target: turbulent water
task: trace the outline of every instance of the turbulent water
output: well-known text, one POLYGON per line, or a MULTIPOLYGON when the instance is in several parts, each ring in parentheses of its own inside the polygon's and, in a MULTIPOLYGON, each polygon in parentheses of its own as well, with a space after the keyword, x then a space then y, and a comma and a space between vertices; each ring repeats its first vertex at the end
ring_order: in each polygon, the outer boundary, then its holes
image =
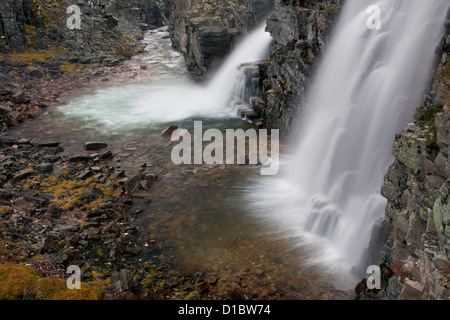
POLYGON ((152 73, 150 79, 143 79, 138 83, 98 89, 95 94, 82 96, 71 101, 69 105, 61 107, 60 111, 66 116, 80 119, 105 132, 124 133, 137 128, 154 128, 163 123, 171 123, 181 120, 195 117, 200 118, 224 118, 237 117, 237 112, 229 102, 233 93, 235 81, 239 74, 239 67, 244 63, 257 61, 266 57, 271 40, 270 35, 264 31, 265 25, 257 29, 236 46, 235 50, 226 60, 210 82, 206 85, 195 83, 186 73, 183 56, 170 48, 170 41, 160 41, 168 35, 165 27, 147 33, 144 40, 147 45, 145 54, 136 56, 129 64, 147 65, 152 73))
POLYGON ((415 109, 419 106, 433 62, 435 50, 443 33, 443 25, 448 6, 448 1, 433 0, 373 1, 349 0, 345 5, 331 43, 325 54, 309 96, 297 137, 295 154, 285 162, 282 176, 257 182, 257 186, 248 191, 247 202, 256 215, 265 218, 268 223, 277 226, 280 236, 298 238, 298 243, 308 243, 316 247, 316 253, 311 262, 329 266, 331 270, 348 274, 348 281, 354 285, 350 269, 359 264, 363 253, 368 245, 372 228, 376 219, 383 218, 386 201, 379 193, 387 168, 393 159, 391 152, 394 136, 408 122, 412 120, 415 109), (381 9, 379 29, 368 28, 377 22, 372 10, 368 11, 370 5, 376 5, 381 9))

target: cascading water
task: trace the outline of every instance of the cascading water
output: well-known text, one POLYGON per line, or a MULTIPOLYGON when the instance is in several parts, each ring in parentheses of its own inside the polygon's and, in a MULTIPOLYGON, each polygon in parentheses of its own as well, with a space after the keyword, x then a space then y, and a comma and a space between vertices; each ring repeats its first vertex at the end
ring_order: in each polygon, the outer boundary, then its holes
POLYGON ((247 36, 234 50, 231 55, 227 58, 222 66, 211 81, 206 87, 207 95, 205 99, 214 105, 223 106, 227 105, 231 96, 237 91, 241 89, 236 87, 237 84, 241 84, 239 80, 242 73, 243 68, 247 64, 257 62, 267 58, 268 51, 269 47, 273 40, 269 33, 265 32, 266 27, 266 23, 263 23, 247 36))
POLYGON ((252 102, 256 97, 260 97, 262 93, 261 90, 260 80, 261 80, 259 67, 257 63, 249 63, 247 64, 243 64, 239 69, 239 74, 236 80, 231 99, 231 103, 235 110, 240 114, 244 116, 248 113, 253 113, 252 102))
POLYGON ((148 64, 153 73, 148 82, 133 83, 123 86, 100 89, 93 95, 85 95, 73 100, 69 105, 59 108, 65 115, 80 118, 89 122, 93 127, 100 128, 105 132, 126 132, 132 129, 147 128, 160 124, 169 123, 194 117, 213 118, 230 118, 238 115, 230 100, 239 77, 240 67, 247 62, 255 62, 266 58, 272 38, 265 31, 265 25, 254 30, 241 41, 219 69, 209 83, 203 86, 193 82, 186 74, 182 56, 170 48, 170 40, 166 39, 167 31, 165 27, 161 29, 147 33, 144 40, 147 44, 146 54, 135 57, 130 63, 148 64))
POLYGON ((446 13, 449 5, 448 1, 432 0, 385 0, 373 1, 347 0, 334 35, 311 89, 300 126, 295 154, 285 164, 281 176, 257 182, 256 190, 249 190, 247 197, 256 215, 265 215, 269 223, 279 227, 278 231, 285 237, 299 237, 299 243, 308 243, 316 247, 314 262, 350 276, 352 267, 359 263, 363 253, 368 245, 372 228, 376 219, 383 218, 386 201, 379 193, 387 168, 393 159, 391 152, 394 137, 413 117, 415 109, 419 106, 435 57, 434 53, 442 34, 446 13), (381 29, 370 29, 367 23, 370 16, 367 9, 371 5, 377 5, 381 10, 381 29))

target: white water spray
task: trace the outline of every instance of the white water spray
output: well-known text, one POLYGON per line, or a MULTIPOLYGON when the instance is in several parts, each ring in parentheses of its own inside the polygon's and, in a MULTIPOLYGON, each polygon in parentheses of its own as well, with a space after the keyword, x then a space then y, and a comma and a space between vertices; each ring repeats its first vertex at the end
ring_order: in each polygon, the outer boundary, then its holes
POLYGON ((347 0, 334 35, 314 82, 300 126, 296 151, 289 164, 284 167, 285 174, 276 179, 268 179, 247 194, 255 212, 263 213, 269 221, 279 227, 278 231, 286 237, 299 237, 303 243, 310 243, 317 247, 315 261, 345 273, 357 264, 369 242, 371 231, 375 221, 383 217, 386 200, 379 195, 385 173, 393 159, 391 150, 395 134, 413 119, 414 111, 420 104, 435 57, 434 53, 443 32, 443 26, 448 6, 448 1, 432 0, 381 0, 375 1, 347 0), (381 29, 367 28, 369 16, 367 9, 371 5, 377 5, 381 10, 381 29))

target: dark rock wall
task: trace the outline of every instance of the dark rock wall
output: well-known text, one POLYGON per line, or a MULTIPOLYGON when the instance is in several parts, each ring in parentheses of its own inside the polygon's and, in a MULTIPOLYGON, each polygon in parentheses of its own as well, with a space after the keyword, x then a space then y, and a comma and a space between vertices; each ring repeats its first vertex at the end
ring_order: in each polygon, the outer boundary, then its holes
POLYGON ((232 49, 237 40, 262 21, 272 10, 274 0, 249 0, 229 1, 217 0, 213 1, 195 0, 186 1, 176 0, 174 4, 171 20, 171 37, 174 48, 183 53, 189 70, 192 74, 201 77, 206 76, 210 70, 214 68, 232 49))
POLYGON ((26 29, 26 23, 33 18, 29 15, 31 12, 32 0, 2 0, 0 3, 0 36, 1 38, 0 43, 3 47, 7 46, 12 49, 22 51, 27 43, 25 35, 26 29))
POLYGON ((263 81, 263 99, 256 99, 253 107, 263 118, 263 126, 272 129, 280 129, 281 136, 284 138, 288 137, 296 126, 298 115, 303 105, 308 85, 321 53, 326 45, 339 12, 341 0, 305 1, 289 1, 277 0, 274 11, 267 21, 267 29, 271 34, 275 43, 269 61, 261 64, 261 69, 263 81))
POLYGON ((450 118, 450 64, 448 58, 450 51, 450 28, 447 28, 446 35, 442 43, 442 49, 438 58, 439 62, 429 90, 416 114, 415 120, 396 136, 393 151, 395 160, 386 175, 382 193, 388 200, 386 211, 386 219, 390 224, 392 230, 389 235, 389 240, 385 247, 386 259, 385 263, 395 271, 380 296, 395 299, 450 299, 450 208, 449 199, 450 187, 449 136, 450 118))
POLYGON ((113 1, 101 0, 90 1, 86 0, 71 1, 67 0, 36 1, 30 0, 1 0, 0 5, 0 37, 1 51, 5 52, 16 51, 24 51, 25 47, 41 50, 54 46, 63 47, 71 51, 72 62, 91 62, 99 62, 107 56, 130 56, 138 51, 143 30, 152 29, 167 24, 171 12, 172 0, 167 1, 145 0, 134 0, 130 1, 118 0, 113 1), (66 25, 69 16, 66 11, 68 7, 75 4, 81 8, 81 30, 69 30, 66 25))

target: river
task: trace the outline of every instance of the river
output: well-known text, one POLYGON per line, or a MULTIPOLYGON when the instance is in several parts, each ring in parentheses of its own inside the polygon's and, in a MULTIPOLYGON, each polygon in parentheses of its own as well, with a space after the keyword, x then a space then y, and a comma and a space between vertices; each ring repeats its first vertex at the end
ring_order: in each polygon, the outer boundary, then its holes
POLYGON ((253 127, 251 123, 237 116, 237 112, 219 108, 209 108, 206 112, 199 102, 206 87, 191 79, 185 67, 182 55, 172 49, 167 29, 163 28, 146 32, 144 42, 147 46, 146 51, 124 63, 137 71, 148 70, 143 76, 117 77, 85 92, 71 96, 68 103, 52 109, 37 119, 28 121, 8 134, 13 137, 35 137, 42 140, 57 140, 68 152, 82 152, 86 141, 99 141, 106 142, 115 155, 113 163, 125 170, 130 177, 142 171, 159 175, 159 181, 150 189, 151 202, 138 198, 133 210, 143 209, 140 214, 128 216, 128 221, 139 228, 138 238, 142 246, 147 246, 152 242, 162 244, 163 250, 154 250, 140 258, 217 274, 220 282, 238 281, 242 287, 251 290, 270 290, 281 293, 285 298, 300 299, 329 299, 338 278, 337 273, 307 263, 312 247, 301 246, 293 239, 275 236, 276 229, 248 211, 246 199, 242 194, 248 183, 258 183, 261 178, 258 169, 252 166, 226 165, 174 165, 169 157, 174 144, 160 133, 172 124, 193 131, 194 120, 203 122, 203 129, 216 128, 221 130, 253 127))

